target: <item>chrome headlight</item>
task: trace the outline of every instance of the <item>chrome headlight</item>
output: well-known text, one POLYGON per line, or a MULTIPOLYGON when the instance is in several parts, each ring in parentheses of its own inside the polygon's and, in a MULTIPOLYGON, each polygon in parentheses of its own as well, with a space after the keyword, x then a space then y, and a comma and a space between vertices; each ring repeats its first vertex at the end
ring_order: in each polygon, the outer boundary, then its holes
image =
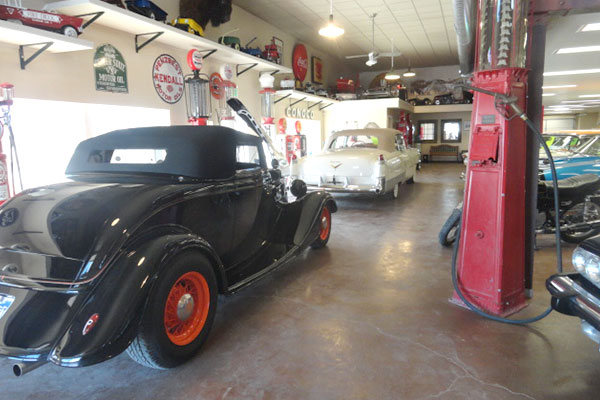
POLYGON ((572 260, 573 265, 577 271, 583 275, 596 285, 600 287, 600 257, 588 251, 581 248, 582 247, 577 247, 573 253, 572 260))

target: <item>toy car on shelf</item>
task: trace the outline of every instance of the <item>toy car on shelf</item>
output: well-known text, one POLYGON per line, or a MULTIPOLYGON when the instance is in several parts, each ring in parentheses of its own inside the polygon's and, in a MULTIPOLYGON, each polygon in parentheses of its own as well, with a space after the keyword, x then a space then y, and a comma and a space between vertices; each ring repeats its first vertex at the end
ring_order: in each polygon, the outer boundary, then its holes
POLYGON ((12 198, 0 208, 0 284, 0 354, 22 363, 18 368, 25 371, 46 362, 66 367, 82 367, 108 360, 125 351, 137 362, 151 368, 172 368, 195 356, 207 338, 217 311, 217 295, 237 292, 293 259, 308 247, 319 248, 327 244, 331 230, 331 216, 337 209, 335 201, 325 192, 306 193, 306 184, 297 180, 293 185, 295 201, 287 202, 282 194, 283 180, 277 166, 268 169, 261 138, 218 126, 173 126, 140 128, 116 131, 83 141, 77 147, 66 170, 69 182, 27 190, 12 198))
POLYGON ((280 54, 275 44, 267 44, 269 45, 265 45, 265 48, 262 53, 262 58, 269 61, 279 64, 281 63, 281 59, 280 54))
POLYGON ((258 47, 250 47, 250 44, 255 41, 258 37, 255 37, 249 41, 245 46, 240 49, 243 52, 257 57, 262 58, 263 53, 262 50, 258 47))
POLYGON ((146 0, 125 0, 126 5, 129 10, 152 19, 159 21, 166 21, 167 17, 167 12, 157 6, 154 2, 146 0))
POLYGON ((433 104, 437 105, 450 104, 471 104, 473 100, 473 94, 465 91, 462 95, 462 99, 456 98, 454 94, 450 93, 435 96, 433 100, 433 104))
POLYGON ((218 39, 218 43, 221 44, 228 46, 236 50, 240 50, 241 48, 241 42, 239 37, 231 36, 220 36, 218 39))
POLYGON ((170 23, 171 25, 177 28, 202 37, 204 36, 204 31, 202 27, 193 19, 189 18, 175 18, 170 23))
POLYGON ((18 24, 25 25, 50 31, 61 33, 66 36, 76 38, 79 34, 83 32, 83 27, 84 21, 82 18, 69 16, 45 10, 37 10, 22 8, 20 0, 13 0, 5 4, 11 4, 11 6, 0 4, 0 19, 18 24))
POLYGON ((433 104, 432 103, 431 99, 427 98, 428 97, 420 98, 416 97, 418 98, 413 98, 408 100, 409 103, 414 106, 429 105, 433 104))
POLYGON ((123 0, 101 0, 103 1, 110 4, 115 5, 121 8, 125 9, 127 8, 124 3, 123 0))

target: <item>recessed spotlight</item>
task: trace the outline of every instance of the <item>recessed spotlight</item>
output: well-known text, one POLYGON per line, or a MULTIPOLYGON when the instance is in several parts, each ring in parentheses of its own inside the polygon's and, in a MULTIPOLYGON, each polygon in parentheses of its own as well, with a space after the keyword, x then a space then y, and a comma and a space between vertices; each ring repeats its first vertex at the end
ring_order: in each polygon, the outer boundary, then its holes
POLYGON ((589 74, 600 73, 600 68, 594 68, 592 69, 572 70, 558 71, 548 72, 544 72, 543 76, 559 76, 572 75, 589 74))
POLYGON ((582 32, 599 31, 600 31, 600 23, 589 23, 591 24, 586 24, 581 30, 582 32))
POLYGON ((570 88, 577 87, 577 85, 573 84, 568 84, 566 85, 558 85, 546 86, 542 86, 542 89, 555 89, 566 88, 570 88))
POLYGON ((596 52, 600 51, 600 46, 595 45, 597 46, 584 46, 580 47, 562 48, 557 51, 556 54, 564 54, 581 53, 592 52, 596 52))

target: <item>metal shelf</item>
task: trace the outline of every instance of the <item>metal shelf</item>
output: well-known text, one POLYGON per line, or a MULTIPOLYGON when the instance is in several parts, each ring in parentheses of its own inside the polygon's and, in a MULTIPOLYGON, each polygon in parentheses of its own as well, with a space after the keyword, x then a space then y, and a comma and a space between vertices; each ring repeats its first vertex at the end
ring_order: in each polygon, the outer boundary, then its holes
POLYGON ((59 53, 77 51, 90 50, 94 48, 94 43, 88 41, 70 37, 57 33, 1 20, 0 21, 0 42, 12 45, 18 46, 22 69, 43 52, 59 53), (31 48, 37 50, 29 57, 25 58, 25 48, 31 48))
POLYGON ((339 103, 339 101, 325 97, 311 94, 300 91, 287 89, 289 90, 282 90, 276 91, 275 95, 280 98, 274 102, 277 103, 286 99, 295 100, 291 102, 291 106, 295 105, 303 101, 314 103, 308 107, 309 109, 319 105, 319 110, 323 110, 328 107, 334 104, 339 103))
POLYGON ((291 68, 276 64, 242 52, 199 36, 194 35, 162 22, 156 21, 100 0, 66 0, 47 4, 46 9, 73 16, 89 14, 95 15, 102 13, 95 23, 120 31, 127 32, 135 36, 137 51, 154 41, 184 50, 188 50, 194 48, 207 53, 211 57, 222 62, 239 65, 238 75, 249 69, 253 69, 259 72, 280 73, 292 73, 291 68), (140 37, 146 38, 139 44, 140 37))

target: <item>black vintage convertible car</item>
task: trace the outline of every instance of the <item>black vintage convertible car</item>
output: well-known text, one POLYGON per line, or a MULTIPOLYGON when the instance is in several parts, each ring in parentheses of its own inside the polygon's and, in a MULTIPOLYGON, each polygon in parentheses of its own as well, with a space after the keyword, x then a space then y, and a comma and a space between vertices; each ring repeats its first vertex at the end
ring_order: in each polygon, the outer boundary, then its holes
POLYGON ((337 210, 335 201, 325 192, 307 193, 300 181, 294 183, 296 201, 286 202, 282 195, 279 170, 268 168, 260 138, 222 127, 179 126, 130 129, 113 132, 80 142, 66 170, 69 182, 27 190, 0 207, 0 354, 16 360, 15 374, 22 374, 48 361, 63 367, 88 366, 114 357, 125 350, 138 363, 155 368, 170 368, 183 363, 197 352, 207 337, 215 316, 218 294, 230 294, 250 284, 288 261, 307 247, 319 248, 326 245, 331 231, 331 214, 337 210))

